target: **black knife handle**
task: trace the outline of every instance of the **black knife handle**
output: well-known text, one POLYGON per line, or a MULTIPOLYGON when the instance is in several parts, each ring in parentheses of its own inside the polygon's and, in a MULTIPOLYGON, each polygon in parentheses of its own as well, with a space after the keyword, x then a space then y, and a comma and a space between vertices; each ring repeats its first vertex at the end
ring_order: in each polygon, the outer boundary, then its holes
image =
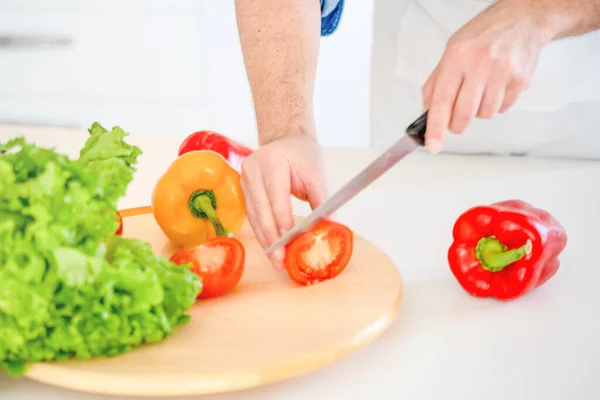
POLYGON ((419 118, 409 125, 406 131, 407 135, 413 139, 418 145, 423 146, 425 145, 425 137, 427 122, 428 111, 427 111, 419 117, 419 118))

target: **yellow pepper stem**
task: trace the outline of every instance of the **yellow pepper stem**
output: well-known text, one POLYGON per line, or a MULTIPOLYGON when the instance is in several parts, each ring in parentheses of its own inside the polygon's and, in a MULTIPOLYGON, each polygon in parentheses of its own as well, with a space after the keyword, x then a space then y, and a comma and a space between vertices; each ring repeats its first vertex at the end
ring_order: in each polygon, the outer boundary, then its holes
POLYGON ((191 194, 188 205, 189 204, 190 211, 195 217, 209 220, 212 224, 215 230, 216 236, 232 236, 223 226, 216 213, 217 205, 216 197, 212 191, 208 190, 198 190, 191 194))

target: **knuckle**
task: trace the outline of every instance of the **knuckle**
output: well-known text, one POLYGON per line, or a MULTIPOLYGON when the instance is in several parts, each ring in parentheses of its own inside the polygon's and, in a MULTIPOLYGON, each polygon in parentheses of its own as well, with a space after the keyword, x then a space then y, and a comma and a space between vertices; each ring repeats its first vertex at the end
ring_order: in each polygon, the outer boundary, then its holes
POLYGON ((264 148, 261 154, 257 157, 257 161, 258 165, 264 172, 268 172, 272 170, 277 167, 280 163, 281 155, 276 151, 270 148, 264 148))
POLYGON ((433 95, 433 108, 437 108, 438 110, 442 110, 450 108, 454 105, 456 94, 451 92, 448 90, 443 89, 441 90, 436 90, 433 95))
POLYGON ((514 74, 512 79, 514 87, 518 90, 523 90, 529 87, 530 83, 529 79, 526 77, 522 75, 516 74, 514 74))
POLYGON ((462 58, 464 54, 468 52, 470 48, 469 43, 461 40, 451 39, 447 43, 446 51, 449 58, 453 59, 462 58))
POLYGON ((424 98, 428 96, 429 90, 428 84, 426 84, 421 87, 421 94, 424 98))
POLYGON ((439 95, 436 100, 437 105, 441 108, 447 109, 452 107, 454 100, 453 96, 447 93, 446 93, 439 95))
POLYGON ((494 50, 491 46, 487 45, 479 48, 477 52, 477 58, 478 58, 480 62, 490 62, 492 61, 497 62, 498 58, 494 51, 494 50))
POLYGON ((242 176, 244 177, 248 175, 251 171, 253 167, 254 161, 254 155, 250 155, 250 156, 244 159, 241 164, 241 168, 242 176))
POLYGON ((261 161, 261 165, 263 168, 265 173, 272 173, 279 170, 284 167, 285 163, 283 161, 281 156, 273 153, 268 156, 270 157, 264 157, 261 161))

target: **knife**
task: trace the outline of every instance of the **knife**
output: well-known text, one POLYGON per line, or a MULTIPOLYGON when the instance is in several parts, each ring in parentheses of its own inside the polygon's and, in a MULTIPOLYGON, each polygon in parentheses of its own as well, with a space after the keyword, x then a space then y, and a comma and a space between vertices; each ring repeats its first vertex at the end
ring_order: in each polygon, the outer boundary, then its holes
POLYGON ((415 149, 425 144, 425 139, 426 125, 428 112, 427 111, 406 128, 406 134, 396 142, 387 150, 347 183, 327 200, 318 207, 310 214, 304 218, 291 229, 284 234, 273 244, 266 249, 264 253, 268 254, 285 245, 303 233, 309 230, 321 220, 328 217, 334 212, 368 186, 396 164, 407 155, 412 153, 415 149))

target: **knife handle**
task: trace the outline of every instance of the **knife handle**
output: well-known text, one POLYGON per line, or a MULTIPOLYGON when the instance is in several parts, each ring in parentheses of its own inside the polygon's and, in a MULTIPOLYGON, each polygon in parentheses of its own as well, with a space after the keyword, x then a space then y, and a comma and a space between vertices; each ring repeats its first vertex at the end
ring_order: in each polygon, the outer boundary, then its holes
POLYGON ((418 145, 423 146, 425 145, 425 137, 427 122, 428 111, 427 111, 419 117, 419 118, 409 125, 406 131, 407 135, 413 139, 418 145))

